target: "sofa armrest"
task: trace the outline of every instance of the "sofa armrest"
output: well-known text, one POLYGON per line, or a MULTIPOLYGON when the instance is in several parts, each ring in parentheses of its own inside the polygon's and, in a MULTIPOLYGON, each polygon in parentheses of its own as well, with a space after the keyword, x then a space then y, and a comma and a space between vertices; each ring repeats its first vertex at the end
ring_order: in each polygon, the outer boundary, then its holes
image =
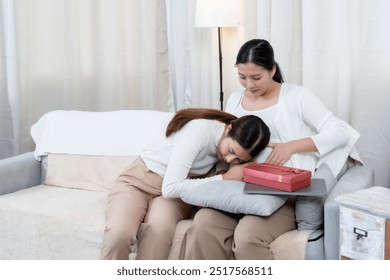
POLYGON ((10 193, 33 186, 40 184, 40 162, 35 159, 33 152, 32 152, 0 160, 0 195, 10 193))
POLYGON ((324 237, 325 259, 339 259, 339 203, 334 199, 338 196, 344 194, 353 192, 373 186, 374 176, 373 170, 364 166, 353 166, 341 177, 330 194, 327 198, 324 207, 324 237))

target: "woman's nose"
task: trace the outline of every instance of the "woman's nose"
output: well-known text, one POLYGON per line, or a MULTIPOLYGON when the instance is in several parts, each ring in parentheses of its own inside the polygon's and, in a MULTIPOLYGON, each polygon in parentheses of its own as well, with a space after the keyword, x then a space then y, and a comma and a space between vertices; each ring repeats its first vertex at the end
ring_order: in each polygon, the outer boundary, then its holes
POLYGON ((225 157, 227 162, 230 163, 234 161, 234 160, 238 157, 232 154, 230 154, 225 157))
POLYGON ((248 88, 252 88, 254 84, 252 80, 251 79, 247 79, 246 84, 246 86, 244 87, 248 88))

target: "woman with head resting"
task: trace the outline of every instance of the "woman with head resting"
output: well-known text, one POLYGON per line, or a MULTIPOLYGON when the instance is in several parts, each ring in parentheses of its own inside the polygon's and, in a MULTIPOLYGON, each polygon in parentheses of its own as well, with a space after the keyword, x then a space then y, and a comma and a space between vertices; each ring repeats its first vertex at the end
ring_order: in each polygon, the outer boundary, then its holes
MULTIPOLYGON (((252 114, 261 117, 269 126, 271 133, 271 139, 267 149, 258 157, 256 161, 307 169, 314 172, 323 162, 329 166, 336 180, 345 172, 351 156, 356 160, 361 161, 354 147, 359 135, 353 128, 343 121, 337 118, 312 94, 306 89, 300 86, 284 83, 280 68, 274 59, 273 49, 267 40, 255 39, 247 42, 241 47, 237 55, 236 64, 239 80, 243 88, 233 93, 228 99, 226 111, 238 116, 252 114)), ((270 216, 264 217, 249 215, 234 215, 211 209, 205 208, 198 211, 191 226, 187 232, 181 254, 181 258, 192 259, 274 259, 273 254, 270 249, 270 243, 282 234, 296 228, 296 221, 299 229, 316 229, 322 224, 323 214, 322 209, 323 201, 321 197, 314 204, 319 217, 308 222, 304 219, 306 209, 297 204, 295 211, 293 202, 289 201, 270 216)), ((305 199, 300 197, 296 200, 305 199)))
POLYGON ((268 127, 259 117, 251 115, 244 116, 240 118, 222 111, 210 109, 192 109, 179 110, 167 126, 165 142, 155 143, 155 146, 144 151, 138 159, 124 170, 109 193, 107 212, 107 218, 101 259, 128 259, 133 244, 137 239, 138 243, 137 259, 167 259, 176 226, 179 221, 190 216, 192 207, 182 202, 179 198, 184 191, 196 187, 205 182, 228 179, 241 180, 243 176, 243 168, 265 148, 269 142, 270 134, 268 127), (215 163, 220 160, 236 165, 224 174, 200 179, 192 178, 201 176, 209 172, 215 163))

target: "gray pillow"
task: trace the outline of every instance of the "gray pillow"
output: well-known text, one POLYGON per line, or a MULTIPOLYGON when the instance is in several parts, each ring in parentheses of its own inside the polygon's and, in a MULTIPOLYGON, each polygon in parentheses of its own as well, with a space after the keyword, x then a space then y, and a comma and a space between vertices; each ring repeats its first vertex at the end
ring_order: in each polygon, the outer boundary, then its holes
MULTIPOLYGON (((297 196, 295 206, 295 213, 297 226, 299 230, 315 230, 319 229, 323 226, 324 218, 324 204, 327 197, 317 197, 301 196, 297 196)), ((311 178, 321 178, 325 180, 328 195, 333 189, 336 183, 336 181, 330 169, 327 164, 322 164, 316 171, 311 178)))
POLYGON ((216 181, 208 182, 185 192, 181 195, 181 199, 185 202, 192 205, 212 208, 235 214, 249 214, 263 216, 269 216, 283 205, 289 197, 277 195, 245 194, 243 190, 245 183, 240 181, 224 180, 216 181))

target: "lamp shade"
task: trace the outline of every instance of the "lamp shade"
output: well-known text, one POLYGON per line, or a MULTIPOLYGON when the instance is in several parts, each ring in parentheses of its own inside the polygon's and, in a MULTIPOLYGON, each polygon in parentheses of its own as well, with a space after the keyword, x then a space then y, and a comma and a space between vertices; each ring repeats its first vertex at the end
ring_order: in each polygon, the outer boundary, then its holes
POLYGON ((197 0, 196 4, 195 27, 236 27, 242 25, 242 15, 243 5, 242 0, 197 0))

